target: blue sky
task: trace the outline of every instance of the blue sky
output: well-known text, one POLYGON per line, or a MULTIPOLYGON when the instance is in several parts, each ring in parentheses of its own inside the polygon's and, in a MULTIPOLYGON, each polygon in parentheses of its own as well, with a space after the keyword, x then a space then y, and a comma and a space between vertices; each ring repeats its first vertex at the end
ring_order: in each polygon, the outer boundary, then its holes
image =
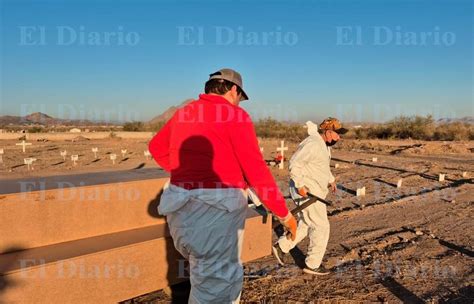
POLYGON ((327 116, 336 116, 345 121, 384 121, 398 115, 433 114, 435 118, 474 116, 473 85, 473 1, 404 1, 269 1, 196 1, 23 1, 2 1, 1 35, 1 111, 3 115, 22 115, 37 111, 45 112, 56 117, 107 120, 147 120, 188 98, 195 98, 201 93, 208 74, 223 67, 232 67, 243 74, 245 88, 251 100, 242 104, 256 120, 269 116, 282 120, 319 120, 327 116), (106 35, 114 35, 107 44, 106 35))

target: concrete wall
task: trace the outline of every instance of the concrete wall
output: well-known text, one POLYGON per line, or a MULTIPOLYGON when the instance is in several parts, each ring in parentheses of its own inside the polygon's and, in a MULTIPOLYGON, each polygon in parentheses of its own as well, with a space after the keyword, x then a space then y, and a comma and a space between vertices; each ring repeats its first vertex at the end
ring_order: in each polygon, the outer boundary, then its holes
MULTIPOLYGON (((13 303, 114 303, 164 288, 183 279, 183 260, 174 248, 165 219, 157 215, 156 208, 159 201, 159 194, 167 179, 162 178, 109 184, 11 194, 0 196, 0 302, 13 303)), ((244 237, 242 258, 244 262, 256 259, 270 254, 272 234, 270 217, 265 218, 249 209, 244 237)))
POLYGON ((166 221, 162 218, 153 218, 148 211, 149 205, 157 196, 167 179, 162 178, 109 184, 29 192, 2 196, 0 200, 0 253, 6 248, 13 245, 25 248, 32 248, 94 236, 159 224, 166 221))

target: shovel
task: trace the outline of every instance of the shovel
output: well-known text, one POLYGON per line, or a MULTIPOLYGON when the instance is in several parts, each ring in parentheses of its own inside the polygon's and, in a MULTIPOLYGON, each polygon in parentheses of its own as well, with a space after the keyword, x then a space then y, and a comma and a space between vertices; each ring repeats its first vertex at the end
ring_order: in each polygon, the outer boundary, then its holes
MULTIPOLYGON (((292 215, 295 216, 300 212, 308 207, 317 201, 319 201, 327 205, 328 206, 332 206, 332 204, 324 199, 310 193, 308 193, 308 197, 309 199, 302 204, 291 210, 292 215)), ((282 224, 278 221, 273 223, 273 227, 274 229, 281 225, 282 224)))

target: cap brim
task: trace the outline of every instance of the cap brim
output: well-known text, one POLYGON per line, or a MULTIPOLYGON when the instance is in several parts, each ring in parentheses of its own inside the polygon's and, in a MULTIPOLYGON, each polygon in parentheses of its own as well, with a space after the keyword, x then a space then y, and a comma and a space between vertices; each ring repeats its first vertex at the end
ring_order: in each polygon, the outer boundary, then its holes
POLYGON ((334 131, 339 134, 344 134, 348 132, 348 129, 344 128, 340 128, 340 129, 334 131))
POLYGON ((242 92, 241 95, 240 101, 244 101, 249 99, 246 93, 241 89, 242 92))

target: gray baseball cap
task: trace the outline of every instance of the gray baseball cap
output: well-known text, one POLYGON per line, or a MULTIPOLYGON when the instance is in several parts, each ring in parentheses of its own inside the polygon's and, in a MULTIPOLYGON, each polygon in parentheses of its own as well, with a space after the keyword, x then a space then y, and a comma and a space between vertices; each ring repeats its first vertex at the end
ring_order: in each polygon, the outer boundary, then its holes
POLYGON ((249 100, 247 95, 243 89, 243 84, 241 75, 236 71, 231 69, 225 68, 220 70, 209 75, 210 76, 209 80, 214 79, 221 79, 226 80, 233 83, 238 86, 241 90, 242 92, 241 97, 241 101, 245 100, 249 100))

